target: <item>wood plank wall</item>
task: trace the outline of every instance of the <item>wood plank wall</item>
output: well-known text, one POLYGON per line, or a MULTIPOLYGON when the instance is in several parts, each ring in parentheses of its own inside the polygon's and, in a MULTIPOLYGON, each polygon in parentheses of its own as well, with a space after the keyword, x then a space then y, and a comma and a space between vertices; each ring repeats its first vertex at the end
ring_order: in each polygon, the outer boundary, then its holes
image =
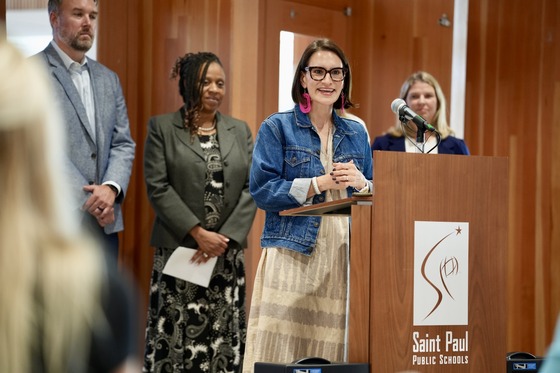
MULTIPOLYGON (((508 267, 508 349, 543 354, 550 339, 560 304, 560 235, 558 227, 560 202, 556 195, 560 188, 560 149, 552 143, 560 134, 560 50, 558 42, 560 27, 560 7, 555 0, 469 0, 465 139, 474 155, 508 156, 510 160, 510 225, 508 267)), ((222 110, 247 121, 255 132, 266 113, 262 111, 263 73, 262 65, 264 9, 267 3, 281 0, 164 0, 157 3, 149 0, 122 0, 101 2, 98 59, 119 74, 127 100, 132 132, 138 146, 130 188, 124 208, 126 228, 121 240, 121 265, 132 273, 139 285, 144 303, 148 292, 152 252, 148 242, 153 215, 147 199, 142 175, 143 145, 147 120, 153 115, 177 109, 180 104, 176 82, 168 79, 169 70, 177 57, 188 51, 210 50, 217 53, 224 63, 229 82, 229 94, 222 110)), ((449 32, 428 22, 446 12, 452 20, 451 2, 442 0, 298 0, 297 3, 342 10, 349 3, 353 10, 348 53, 354 69, 354 98, 363 105, 356 112, 367 122, 371 135, 379 134, 391 124, 392 115, 387 108, 407 74, 418 68, 427 69, 437 77, 448 93, 449 32)), ((248 271, 252 271, 258 259, 261 214, 251 234, 248 255, 248 271)))
MULTIPOLYGON (((376 0, 365 2, 355 1, 356 7, 363 7, 369 3, 372 9, 369 17, 362 17, 361 8, 354 13, 356 18, 366 25, 371 24, 371 39, 362 45, 358 42, 352 51, 353 57, 360 72, 368 71, 370 75, 367 79, 354 81, 357 90, 367 88, 368 92, 360 92, 360 105, 366 111, 357 110, 357 114, 366 120, 372 137, 379 135, 395 124, 395 116, 390 109, 391 102, 398 97, 403 82, 412 73, 419 70, 425 70, 434 75, 442 87, 449 106, 451 85, 451 66, 453 35, 453 28, 439 26, 438 19, 445 13, 452 21, 454 12, 453 1, 443 0, 376 0)), ((358 29, 354 33, 361 33, 358 29)))
POLYGON ((0 34, 2 34, 6 32, 6 27, 5 23, 6 19, 6 0, 0 0, 0 34))
POLYGON ((508 156, 510 173, 509 202, 510 216, 508 274, 508 349, 541 353, 545 350, 559 310, 560 291, 558 241, 558 198, 554 192, 558 183, 559 155, 557 150, 552 151, 552 145, 560 129, 558 115, 560 104, 558 94, 559 72, 559 53, 560 9, 556 0, 514 1, 470 0, 469 16, 466 116, 466 137, 474 154, 508 156))

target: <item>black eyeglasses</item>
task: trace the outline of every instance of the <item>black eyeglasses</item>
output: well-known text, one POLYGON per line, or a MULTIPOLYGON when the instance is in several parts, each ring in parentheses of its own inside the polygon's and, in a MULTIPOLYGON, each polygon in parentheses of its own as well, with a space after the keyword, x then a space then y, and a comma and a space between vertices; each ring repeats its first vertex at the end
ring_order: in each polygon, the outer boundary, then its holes
POLYGON ((317 66, 309 66, 304 68, 306 72, 309 72, 312 79, 316 81, 321 81, 325 78, 327 73, 329 73, 332 80, 338 82, 342 81, 345 77, 348 69, 342 68, 333 68, 327 71, 325 68, 317 66))

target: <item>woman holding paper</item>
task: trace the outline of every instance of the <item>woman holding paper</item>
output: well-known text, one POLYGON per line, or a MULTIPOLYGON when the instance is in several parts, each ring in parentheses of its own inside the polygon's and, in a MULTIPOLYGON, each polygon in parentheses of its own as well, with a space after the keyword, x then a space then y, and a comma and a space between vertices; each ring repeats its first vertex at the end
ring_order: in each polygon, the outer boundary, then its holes
POLYGON ((220 113, 218 109, 224 97, 226 84, 225 72, 218 57, 210 52, 190 53, 177 59, 170 76, 179 78, 179 88, 184 104, 178 111, 150 118, 144 157, 144 171, 149 199, 156 215, 150 243, 155 249, 146 334, 144 372, 238 372, 243 358, 246 331, 245 308, 245 274, 243 249, 257 209, 249 193, 248 179, 253 147, 252 133, 246 123, 220 113), (211 261, 215 261, 208 288, 162 273, 172 253, 179 247, 195 249, 191 259, 186 259, 184 266, 204 271, 211 261))

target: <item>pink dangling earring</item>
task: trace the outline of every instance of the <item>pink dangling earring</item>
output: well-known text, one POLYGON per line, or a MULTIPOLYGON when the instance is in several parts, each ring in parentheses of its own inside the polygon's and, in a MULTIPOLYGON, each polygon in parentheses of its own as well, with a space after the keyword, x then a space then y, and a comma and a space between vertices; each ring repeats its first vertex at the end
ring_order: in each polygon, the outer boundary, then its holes
POLYGON ((345 107, 344 109, 345 103, 345 97, 343 92, 341 92, 341 113, 343 113, 344 115, 345 109, 344 111, 345 107))
POLYGON ((301 111, 306 114, 310 112, 311 110, 311 100, 310 95, 306 92, 302 95, 306 102, 303 105, 300 101, 299 106, 301 111))

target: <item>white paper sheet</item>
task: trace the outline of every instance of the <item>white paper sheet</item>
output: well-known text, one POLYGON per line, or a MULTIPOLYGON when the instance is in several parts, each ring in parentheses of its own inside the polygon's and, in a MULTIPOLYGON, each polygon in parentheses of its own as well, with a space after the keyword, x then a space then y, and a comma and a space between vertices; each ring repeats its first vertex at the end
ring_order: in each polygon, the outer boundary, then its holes
POLYGON ((191 262, 192 257, 198 250, 179 246, 181 247, 176 248, 168 260, 163 270, 163 273, 201 286, 208 287, 214 267, 217 261, 217 257, 210 258, 206 263, 197 264, 191 262))

